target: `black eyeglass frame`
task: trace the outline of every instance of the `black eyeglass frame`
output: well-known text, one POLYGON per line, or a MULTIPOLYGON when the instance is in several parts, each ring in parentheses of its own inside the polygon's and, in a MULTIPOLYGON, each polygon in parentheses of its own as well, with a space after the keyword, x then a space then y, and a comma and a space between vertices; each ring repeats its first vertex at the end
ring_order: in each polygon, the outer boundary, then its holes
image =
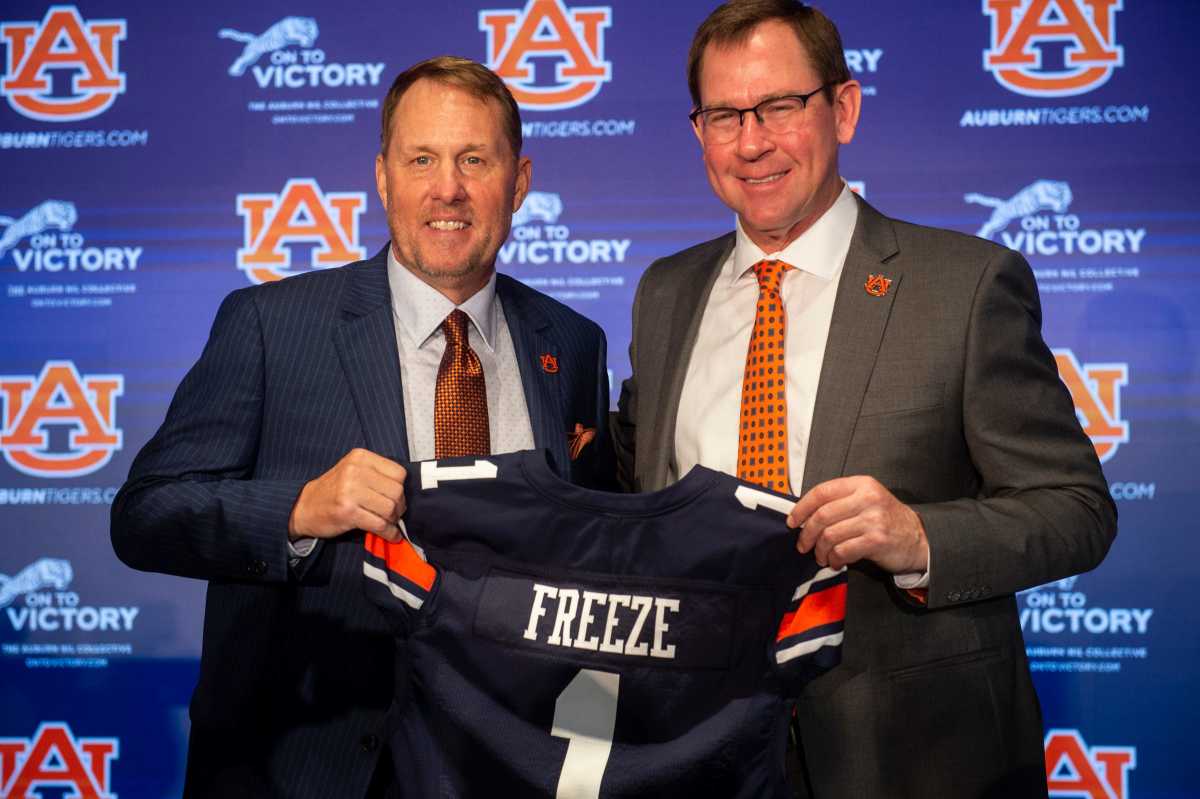
POLYGON ((714 111, 730 111, 738 114, 738 128, 742 127, 744 123, 744 115, 749 112, 753 112, 757 121, 761 126, 765 124, 760 108, 764 106, 781 100, 792 99, 800 100, 801 110, 805 110, 810 99, 827 88, 835 86, 835 82, 823 84, 811 92, 804 94, 791 94, 769 97, 750 107, 744 108, 736 108, 721 106, 698 108, 691 112, 688 117, 692 124, 703 132, 699 119, 704 114, 714 111))

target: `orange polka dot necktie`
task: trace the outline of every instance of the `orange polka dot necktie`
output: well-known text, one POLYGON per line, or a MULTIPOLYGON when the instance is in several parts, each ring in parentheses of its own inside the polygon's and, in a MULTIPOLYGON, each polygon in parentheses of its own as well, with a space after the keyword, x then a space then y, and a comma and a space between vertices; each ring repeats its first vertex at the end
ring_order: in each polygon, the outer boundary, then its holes
POLYGON ((486 455, 490 453, 490 438, 484 373, 478 355, 471 349, 468 339, 469 318, 462 310, 456 309, 447 316, 442 325, 446 346, 439 368, 436 381, 434 411, 435 455, 437 459, 472 455, 486 455))
POLYGON ((780 289, 784 272, 795 267, 778 260, 762 260, 751 266, 759 282, 759 297, 747 356, 742 390, 739 439, 738 478, 781 492, 789 492, 785 349, 786 316, 782 301, 780 289))

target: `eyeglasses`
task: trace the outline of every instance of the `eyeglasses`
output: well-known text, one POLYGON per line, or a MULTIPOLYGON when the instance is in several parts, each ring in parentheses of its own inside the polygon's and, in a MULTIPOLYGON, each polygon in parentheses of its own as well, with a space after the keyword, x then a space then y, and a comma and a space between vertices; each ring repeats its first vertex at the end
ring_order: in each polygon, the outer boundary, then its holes
POLYGON ((752 112, 759 124, 772 133, 781 134, 795 131, 802 122, 805 108, 811 98, 833 84, 827 82, 810 93, 779 96, 766 99, 751 107, 739 109, 728 107, 700 108, 689 114, 689 118, 698 129, 706 143, 725 144, 738 137, 745 113, 752 112))

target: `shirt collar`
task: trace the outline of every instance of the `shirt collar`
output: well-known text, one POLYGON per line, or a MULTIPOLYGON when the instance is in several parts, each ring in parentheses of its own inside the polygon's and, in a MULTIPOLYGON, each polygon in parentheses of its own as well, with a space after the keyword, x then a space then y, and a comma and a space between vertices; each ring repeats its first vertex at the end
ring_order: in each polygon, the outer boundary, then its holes
POLYGON ((403 330, 417 347, 421 347, 438 329, 447 316, 457 307, 466 313, 490 352, 495 350, 495 292, 496 276, 494 270, 486 285, 461 304, 457 306, 440 292, 423 281, 396 259, 390 245, 388 249, 387 266, 393 312, 403 330))
POLYGON ((760 249, 744 231, 740 218, 736 219, 736 242, 732 258, 725 265, 725 279, 732 284, 742 279, 755 263, 766 258, 781 260, 796 268, 826 280, 831 280, 839 274, 857 219, 857 203, 848 187, 843 182, 843 188, 832 206, 807 230, 781 250, 767 253, 760 249))

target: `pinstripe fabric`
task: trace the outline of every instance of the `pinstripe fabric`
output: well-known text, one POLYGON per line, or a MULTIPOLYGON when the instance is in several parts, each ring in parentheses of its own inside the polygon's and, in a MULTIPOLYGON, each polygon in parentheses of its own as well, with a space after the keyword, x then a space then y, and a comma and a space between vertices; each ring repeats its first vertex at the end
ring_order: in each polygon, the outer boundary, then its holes
MULTIPOLYGON (((356 797, 364 795, 386 735, 388 710, 403 662, 395 657, 393 639, 377 611, 364 598, 361 586, 361 532, 326 541, 295 569, 289 569, 286 542, 287 521, 300 488, 358 446, 397 461, 407 460, 407 442, 396 340, 387 285, 385 250, 369 261, 233 292, 222 304, 203 354, 179 387, 160 430, 138 455, 112 509, 112 540, 118 556, 132 567, 209 581, 200 676, 191 707, 192 722, 186 796, 356 797)), ((567 467, 565 435, 577 423, 604 429, 607 420, 606 347, 599 328, 558 303, 502 276, 496 284, 519 358, 554 351, 563 367, 553 376, 534 364, 520 364, 536 445, 552 450, 560 473, 579 483, 602 487, 610 478, 613 460, 605 437, 567 467)))

